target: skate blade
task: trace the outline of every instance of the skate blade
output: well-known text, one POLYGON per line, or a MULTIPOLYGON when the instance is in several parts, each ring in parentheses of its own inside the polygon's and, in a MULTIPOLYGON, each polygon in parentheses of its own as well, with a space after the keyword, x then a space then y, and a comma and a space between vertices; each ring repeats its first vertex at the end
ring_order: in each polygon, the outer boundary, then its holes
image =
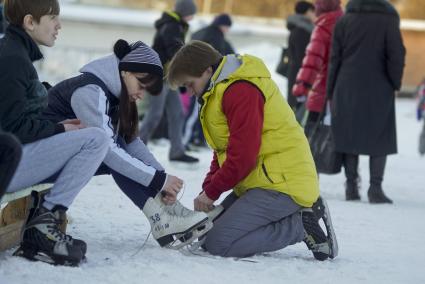
POLYGON ((339 249, 337 240, 333 226, 330 213, 329 208, 326 201, 322 199, 324 210, 323 221, 324 221, 327 233, 328 239, 331 245, 330 248, 330 253, 329 258, 334 259, 338 254, 339 249))
POLYGON ((206 221, 187 231, 183 233, 177 234, 174 235, 174 241, 164 246, 167 248, 175 250, 179 250, 184 247, 189 245, 195 241, 196 239, 200 238, 205 235, 208 231, 212 229, 213 225, 213 223, 207 219, 206 221))
POLYGON ((210 211, 206 213, 208 217, 208 219, 212 222, 214 222, 224 211, 224 207, 221 205, 217 205, 210 211))
POLYGON ((43 262, 52 265, 56 266, 57 265, 73 267, 78 267, 80 263, 85 262, 86 262, 86 258, 85 257, 80 261, 71 260, 67 259, 63 256, 60 256, 52 257, 40 251, 36 251, 20 247, 13 253, 13 257, 14 256, 22 257, 28 260, 36 262, 37 261, 43 262))

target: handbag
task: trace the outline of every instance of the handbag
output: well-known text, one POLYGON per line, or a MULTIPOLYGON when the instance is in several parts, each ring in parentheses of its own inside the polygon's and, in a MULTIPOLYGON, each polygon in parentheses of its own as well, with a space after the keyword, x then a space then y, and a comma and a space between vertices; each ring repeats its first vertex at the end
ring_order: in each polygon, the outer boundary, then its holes
POLYGON ((313 157, 316 167, 318 173, 327 174, 336 174, 340 172, 342 167, 343 159, 342 153, 335 152, 335 148, 331 126, 324 123, 324 114, 326 111, 326 107, 327 101, 326 99, 324 111, 320 115, 318 120, 312 128, 307 133, 310 146, 313 157))
POLYGON ((280 60, 277 66, 276 71, 279 74, 285 77, 287 77, 288 73, 289 65, 288 48, 284 47, 281 54, 280 60))

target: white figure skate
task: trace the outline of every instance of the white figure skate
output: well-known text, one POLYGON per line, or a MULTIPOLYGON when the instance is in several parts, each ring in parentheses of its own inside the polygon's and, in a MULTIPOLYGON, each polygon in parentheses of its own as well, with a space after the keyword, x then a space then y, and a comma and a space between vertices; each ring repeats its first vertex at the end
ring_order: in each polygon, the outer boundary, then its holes
POLYGON ((206 234, 212 227, 212 223, 204 212, 199 212, 190 210, 185 207, 177 200, 173 205, 165 205, 161 199, 161 194, 159 194, 154 198, 149 198, 144 206, 143 211, 150 223, 153 236, 160 245, 162 247, 164 247, 177 250, 189 244, 198 238, 206 234))

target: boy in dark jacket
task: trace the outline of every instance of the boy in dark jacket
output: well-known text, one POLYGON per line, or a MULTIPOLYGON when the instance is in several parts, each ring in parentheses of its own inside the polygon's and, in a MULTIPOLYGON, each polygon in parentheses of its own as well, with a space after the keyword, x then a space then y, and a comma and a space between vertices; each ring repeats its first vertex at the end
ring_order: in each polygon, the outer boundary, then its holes
MULTIPOLYGON (((182 141, 182 132, 184 120, 183 109, 178 92, 170 89, 166 83, 160 96, 149 96, 149 107, 141 124, 140 133, 140 137, 146 144, 157 127, 165 110, 167 114, 168 132, 171 146, 169 153, 169 160, 174 161, 192 164, 200 161, 199 160, 185 153, 185 148, 182 141)), ((155 27, 157 31, 154 37, 154 42, 152 48, 157 52, 164 67, 166 69, 169 62, 176 52, 184 45, 185 37, 189 27, 188 22, 193 19, 197 9, 193 0, 177 0, 173 12, 164 12, 159 20, 155 21, 155 27)))
POLYGON ((308 43, 310 42, 310 38, 314 27, 315 15, 314 10, 314 6, 312 3, 305 1, 297 1, 295 8, 295 14, 288 17, 287 22, 287 28, 290 32, 288 43, 288 58, 289 60, 287 97, 288 103, 293 110, 297 103, 296 97, 292 93, 292 88, 295 83, 295 80, 302 63, 308 43))
POLYGON ((50 179, 54 184, 50 191, 31 213, 23 230, 23 237, 20 248, 16 254, 34 260, 39 260, 54 264, 77 265, 84 257, 86 250, 86 243, 63 233, 58 226, 67 210, 79 192, 91 178, 105 157, 108 145, 106 136, 100 129, 86 128, 77 120, 73 120, 54 123, 40 117, 47 104, 47 91, 40 81, 32 62, 43 58, 38 45, 53 47, 61 25, 58 17, 60 8, 57 0, 5 0, 4 13, 9 24, 4 38, 0 39, 0 84, 2 88, 0 95, 0 122, 4 130, 16 136, 23 145, 22 157, 17 170, 6 191, 14 192, 50 179))

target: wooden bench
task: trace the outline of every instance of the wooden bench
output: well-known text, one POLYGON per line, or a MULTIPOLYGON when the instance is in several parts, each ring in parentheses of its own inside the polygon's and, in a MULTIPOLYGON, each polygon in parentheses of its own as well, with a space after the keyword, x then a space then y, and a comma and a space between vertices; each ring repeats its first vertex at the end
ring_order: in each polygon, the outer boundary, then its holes
POLYGON ((38 194, 38 195, 46 193, 52 186, 52 184, 41 184, 12 193, 6 193, 0 201, 0 251, 4 251, 17 245, 20 241, 22 228, 30 210, 33 204, 33 199, 32 194, 38 194))

